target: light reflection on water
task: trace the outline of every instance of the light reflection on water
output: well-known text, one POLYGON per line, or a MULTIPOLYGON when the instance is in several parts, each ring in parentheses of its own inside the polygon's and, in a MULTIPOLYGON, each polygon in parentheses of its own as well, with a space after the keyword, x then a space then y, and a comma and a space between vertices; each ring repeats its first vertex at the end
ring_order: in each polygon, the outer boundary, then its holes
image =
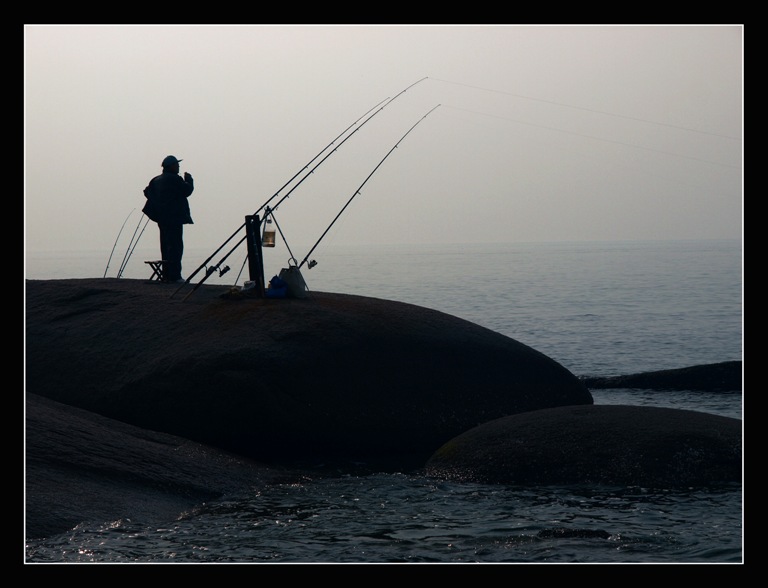
POLYGON ((139 528, 125 522, 99 529, 80 529, 27 548, 28 562, 143 562, 268 563, 335 562, 406 563, 489 562, 525 563, 698 562, 737 562, 741 560, 741 489, 735 486, 682 492, 621 488, 524 488, 440 482, 417 475, 379 473, 362 476, 323 477, 300 484, 277 485, 260 493, 206 505, 193 515, 162 528, 139 528))

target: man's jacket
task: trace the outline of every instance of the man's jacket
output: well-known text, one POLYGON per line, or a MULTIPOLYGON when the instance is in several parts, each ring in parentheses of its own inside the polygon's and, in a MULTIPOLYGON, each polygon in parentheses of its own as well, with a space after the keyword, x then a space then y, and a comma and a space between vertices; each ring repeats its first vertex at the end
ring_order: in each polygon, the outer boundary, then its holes
POLYGON ((152 179, 144 190, 144 194, 147 200, 142 211, 152 220, 161 224, 193 224, 188 199, 194 189, 194 184, 190 175, 186 180, 177 173, 173 172, 164 172, 152 179))

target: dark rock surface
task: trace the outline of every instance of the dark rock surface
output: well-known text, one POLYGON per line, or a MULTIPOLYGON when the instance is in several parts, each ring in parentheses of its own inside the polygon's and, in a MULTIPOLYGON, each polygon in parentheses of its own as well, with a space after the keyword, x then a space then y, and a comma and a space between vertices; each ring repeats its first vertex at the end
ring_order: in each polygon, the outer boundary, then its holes
POLYGON ((26 398, 25 517, 27 538, 40 538, 64 532, 81 523, 101 524, 125 518, 137 523, 172 522, 198 505, 230 494, 244 492, 269 484, 299 478, 301 473, 282 471, 181 438, 142 429, 29 393, 26 398))
POLYGON ((601 377, 583 378, 582 380, 589 389, 621 388, 659 390, 685 390, 715 392, 741 392, 743 388, 743 370, 741 361, 729 361, 724 362, 674 369, 648 372, 611 377, 601 377))
POLYGON ((497 419, 467 431, 442 446, 426 463, 426 474, 439 478, 472 482, 528 485, 571 484, 610 485, 675 488, 742 481, 742 420, 693 411, 666 408, 612 405, 562 407, 533 411, 497 419))
POLYGON ((442 443, 476 425, 510 414, 563 405, 592 404, 592 396, 582 382, 554 360, 506 336, 446 314, 413 305, 360 296, 315 292, 307 299, 222 299, 228 288, 204 285, 185 301, 189 286, 172 297, 178 286, 125 279, 27 280, 26 285, 26 331, 27 391, 147 429, 176 435, 270 463, 300 460, 402 458, 404 463, 421 463, 442 443))

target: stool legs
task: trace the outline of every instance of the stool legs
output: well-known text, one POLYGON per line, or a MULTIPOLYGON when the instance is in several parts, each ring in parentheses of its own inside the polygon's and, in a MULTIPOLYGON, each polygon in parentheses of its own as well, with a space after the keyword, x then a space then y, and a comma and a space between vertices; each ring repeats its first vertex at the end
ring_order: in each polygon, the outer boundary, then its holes
POLYGON ((152 270, 152 274, 150 277, 150 281, 156 280, 159 281, 163 281, 163 260, 156 260, 154 261, 145 261, 144 263, 150 266, 152 270))

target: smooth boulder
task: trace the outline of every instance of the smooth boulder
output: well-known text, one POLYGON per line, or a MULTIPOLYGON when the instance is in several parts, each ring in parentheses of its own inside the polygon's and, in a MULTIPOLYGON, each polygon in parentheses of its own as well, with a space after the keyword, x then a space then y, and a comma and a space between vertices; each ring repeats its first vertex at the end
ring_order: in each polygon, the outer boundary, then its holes
POLYGON ((190 439, 268 463, 338 459, 391 459, 406 466, 422 462, 447 440, 479 424, 511 414, 566 405, 592 405, 593 399, 585 385, 563 366, 538 351, 501 334, 447 314, 415 305, 347 294, 313 292, 305 299, 267 299, 233 295, 228 287, 203 285, 199 289, 139 280, 97 279, 26 280, 26 391, 137 426, 190 439))
POLYGON ((428 475, 439 478, 469 482, 527 485, 610 485, 675 488, 737 482, 742 481, 742 420, 694 411, 667 408, 613 405, 594 405, 550 408, 500 418, 471 429, 444 444, 427 461, 425 470, 428 475))

